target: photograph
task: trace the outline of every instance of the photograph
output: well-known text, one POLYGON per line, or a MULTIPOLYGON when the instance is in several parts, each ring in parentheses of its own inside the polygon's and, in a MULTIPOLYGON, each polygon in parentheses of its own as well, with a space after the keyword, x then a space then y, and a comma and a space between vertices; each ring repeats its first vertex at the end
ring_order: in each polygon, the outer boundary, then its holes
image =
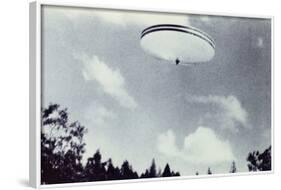
POLYGON ((252 17, 230 16, 137 10, 53 5, 43 4, 41 8, 40 29, 41 101, 40 152, 40 185, 48 185, 108 181, 144 181, 148 179, 175 179, 208 177, 218 175, 230 176, 271 172, 272 168, 272 52, 272 17, 252 17))

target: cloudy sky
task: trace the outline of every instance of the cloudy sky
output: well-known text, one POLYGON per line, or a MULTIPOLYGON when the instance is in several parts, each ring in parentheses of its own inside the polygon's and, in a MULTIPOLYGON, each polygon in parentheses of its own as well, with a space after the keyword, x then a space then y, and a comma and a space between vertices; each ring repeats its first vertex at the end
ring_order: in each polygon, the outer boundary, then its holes
POLYGON ((152 158, 155 158, 157 166, 163 169, 167 161, 173 170, 179 171, 183 175, 194 175, 196 171, 205 174, 209 166, 214 173, 228 173, 232 160, 236 161, 238 171, 242 172, 247 171, 246 157, 249 152, 255 150, 263 150, 271 144, 271 123, 270 118, 271 86, 271 30, 270 19, 259 19, 207 16, 197 15, 182 15, 141 12, 116 11, 100 9, 81 9, 47 6, 43 8, 42 22, 43 106, 46 107, 50 103, 58 103, 63 107, 67 107, 72 121, 77 120, 89 129, 85 138, 86 146, 85 158, 91 156, 99 148, 105 161, 111 156, 115 165, 120 165, 125 159, 129 160, 135 170, 142 172, 150 166, 152 158), (151 24, 173 24, 192 25, 206 32, 214 38, 216 45, 216 55, 210 62, 193 66, 174 65, 167 61, 156 59, 144 52, 140 46, 140 35, 142 30, 151 24))

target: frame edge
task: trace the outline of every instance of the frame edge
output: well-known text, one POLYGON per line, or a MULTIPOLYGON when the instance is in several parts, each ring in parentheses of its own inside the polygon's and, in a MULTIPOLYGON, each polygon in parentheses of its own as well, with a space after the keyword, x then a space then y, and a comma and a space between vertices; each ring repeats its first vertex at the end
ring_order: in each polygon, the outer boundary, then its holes
POLYGON ((37 82, 36 78, 37 72, 36 73, 37 67, 37 63, 36 65, 37 59, 37 41, 38 33, 37 29, 38 17, 37 18, 38 11, 37 7, 38 3, 34 1, 29 3, 29 185, 34 188, 38 188, 39 184, 38 177, 38 170, 39 172, 37 154, 38 156, 38 145, 37 136, 38 130, 36 126, 37 120, 36 116, 37 104, 37 98, 36 94, 37 86, 37 82))

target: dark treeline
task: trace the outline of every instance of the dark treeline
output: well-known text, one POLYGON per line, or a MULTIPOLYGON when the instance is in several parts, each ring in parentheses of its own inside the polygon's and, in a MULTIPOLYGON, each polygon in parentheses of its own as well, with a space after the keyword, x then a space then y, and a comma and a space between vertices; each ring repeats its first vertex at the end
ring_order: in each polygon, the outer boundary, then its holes
POLYGON ((85 152, 85 148, 86 144, 82 141, 87 129, 78 122, 69 123, 68 114, 67 109, 60 109, 58 104, 51 104, 49 107, 42 110, 41 150, 41 184, 56 184, 60 183, 85 182, 111 180, 136 179, 141 178, 167 177, 176 176, 180 176, 180 172, 175 172, 171 170, 169 164, 167 163, 162 173, 160 169, 157 172, 155 160, 153 158, 151 166, 139 175, 133 168, 129 161, 125 160, 120 167, 114 166, 113 162, 110 158, 106 161, 102 162, 102 155, 98 149, 92 157, 88 158, 86 164, 82 165, 82 157, 85 152))
MULTIPOLYGON (((60 109, 58 104, 52 104, 42 110, 41 148, 41 184, 53 184, 77 182, 85 182, 111 180, 135 179, 142 178, 169 177, 176 176, 180 176, 180 172, 175 172, 171 170, 169 164, 167 163, 163 171, 156 169, 156 164, 153 158, 151 165, 143 173, 139 174, 135 171, 129 161, 125 160, 121 166, 114 166, 112 159, 110 158, 106 161, 102 161, 102 156, 99 150, 96 151, 92 157, 88 158, 86 164, 82 164, 82 159, 86 145, 82 139, 87 131, 87 129, 78 122, 69 122, 67 109, 60 109)), ((247 158, 249 171, 266 171, 271 170, 271 146, 262 153, 258 151, 254 151, 249 154, 247 158)), ((230 167, 230 173, 236 173, 237 169, 234 160, 230 167)), ((210 167, 206 170, 208 175, 213 174, 210 167)), ((194 174, 199 176, 199 171, 194 174)))

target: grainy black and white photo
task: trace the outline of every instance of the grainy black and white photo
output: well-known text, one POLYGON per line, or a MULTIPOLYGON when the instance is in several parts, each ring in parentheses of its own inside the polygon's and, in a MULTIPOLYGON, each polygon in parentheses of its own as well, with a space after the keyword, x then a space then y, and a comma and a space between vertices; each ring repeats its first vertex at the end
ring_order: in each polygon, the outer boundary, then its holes
POLYGON ((41 141, 41 184, 55 184, 171 177, 176 179, 180 176, 189 177, 216 175, 250 174, 272 170, 271 83, 271 19, 175 13, 171 13, 75 7, 44 5, 42 9, 41 22, 42 112, 41 141))

